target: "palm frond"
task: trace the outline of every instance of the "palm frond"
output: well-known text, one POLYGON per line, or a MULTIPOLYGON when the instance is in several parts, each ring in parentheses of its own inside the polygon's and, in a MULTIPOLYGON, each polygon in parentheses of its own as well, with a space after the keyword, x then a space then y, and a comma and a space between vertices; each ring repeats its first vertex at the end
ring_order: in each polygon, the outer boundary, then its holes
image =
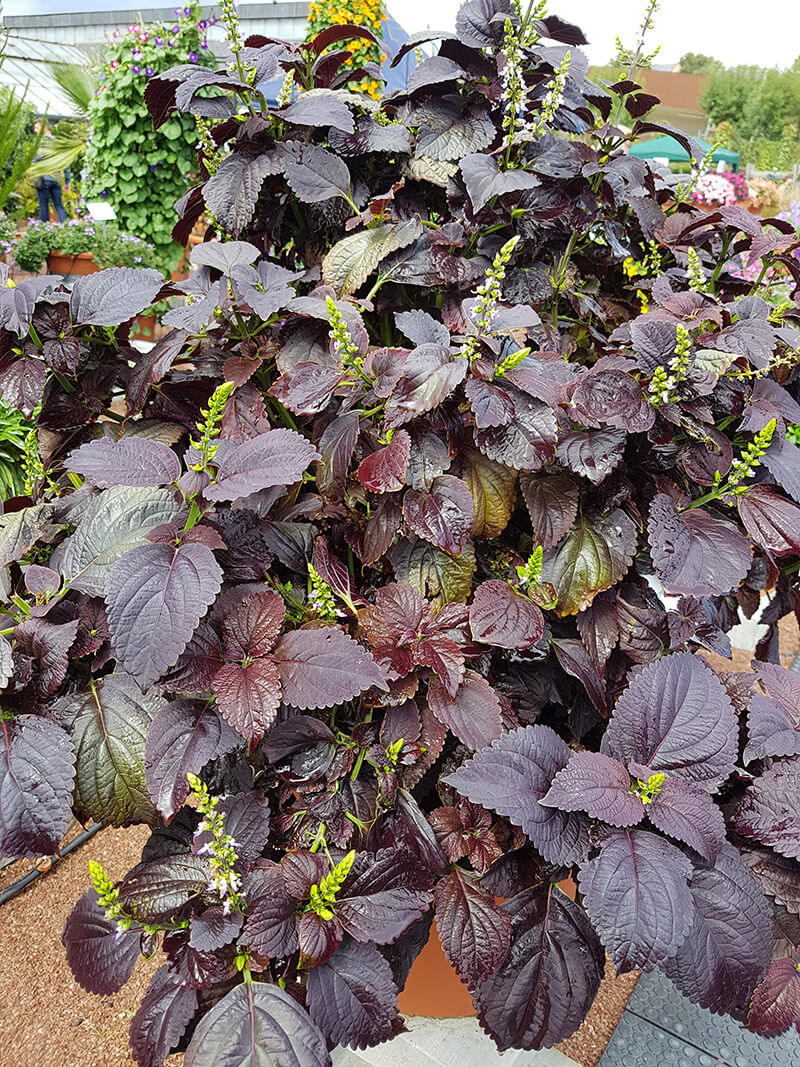
POLYGON ((52 63, 49 68, 60 89, 74 106, 76 115, 85 116, 88 111, 89 104, 94 95, 97 85, 96 79, 91 69, 87 66, 69 63, 52 63))

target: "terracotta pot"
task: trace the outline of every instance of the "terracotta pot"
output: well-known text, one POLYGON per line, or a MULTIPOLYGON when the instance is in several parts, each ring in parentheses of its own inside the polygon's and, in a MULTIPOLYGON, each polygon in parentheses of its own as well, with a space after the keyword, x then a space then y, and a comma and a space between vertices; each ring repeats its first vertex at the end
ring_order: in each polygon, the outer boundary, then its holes
MULTIPOLYGON (((434 924, 428 941, 412 966, 405 988, 399 997, 398 1007, 402 1014, 439 1018, 459 1018, 470 1017, 476 1014, 471 995, 447 960, 434 924)), ((575 900, 577 886, 571 876, 557 885, 570 899, 575 900)))
POLYGON ((88 275, 96 272, 100 269, 95 262, 91 252, 84 252, 73 255, 68 255, 56 250, 51 250, 47 258, 48 271, 55 274, 70 275, 88 275))
POLYGON ((150 342, 155 342, 155 331, 157 324, 157 317, 155 313, 141 314, 136 317, 132 326, 130 334, 130 340, 140 340, 150 342))

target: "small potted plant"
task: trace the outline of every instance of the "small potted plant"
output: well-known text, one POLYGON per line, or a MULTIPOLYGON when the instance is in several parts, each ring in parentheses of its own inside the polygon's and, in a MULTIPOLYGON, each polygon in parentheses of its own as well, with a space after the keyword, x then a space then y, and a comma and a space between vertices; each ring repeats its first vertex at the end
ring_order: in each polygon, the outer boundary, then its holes
POLYGON ((12 219, 4 212, 0 212, 0 261, 6 262, 13 250, 16 237, 16 225, 12 219))
POLYGON ((158 265, 155 250, 151 244, 134 235, 123 232, 113 225, 104 226, 89 219, 70 219, 63 223, 30 220, 25 231, 14 244, 14 258, 19 268, 37 274, 46 262, 49 273, 82 276, 110 266, 144 267, 158 265))
POLYGON ((695 202, 702 210, 711 211, 721 206, 736 204, 737 194, 727 175, 718 173, 708 173, 700 176, 694 186, 693 197, 695 202))
POLYGON ((25 455, 30 496, 0 521, 8 596, 3 604, 0 852, 24 856, 53 852, 72 817, 151 828, 139 863, 119 878, 94 863, 62 936, 68 962, 83 988, 115 995, 143 955, 163 960, 130 1024, 131 1052, 140 1066, 159 1067, 175 1048, 189 1067, 278 1062, 327 1067, 335 1045, 362 1048, 390 1040, 403 1025, 397 1001, 422 950, 445 957, 498 1049, 550 1047, 579 1028, 598 992, 608 955, 620 971, 660 969, 692 1001, 772 1035, 797 1025, 800 903, 800 681, 778 663, 778 624, 800 597, 800 453, 785 431, 800 415, 789 386, 798 366, 794 231, 788 221, 752 219, 734 204, 704 215, 645 161, 627 157, 612 112, 642 113, 634 77, 606 88, 587 82, 580 30, 556 17, 519 17, 505 0, 470 0, 404 91, 380 102, 339 87, 362 76, 323 49, 370 31, 343 25, 299 46, 239 40, 233 5, 222 5, 233 56, 216 74, 181 66, 152 81, 146 97, 157 125, 179 111, 207 118, 209 77, 218 89, 201 185, 179 207, 180 234, 206 211, 214 230, 193 252, 186 304, 165 317, 172 331, 141 359, 127 344, 132 319, 169 293, 158 270, 111 269, 47 293, 35 278, 0 296, 2 398, 36 418, 41 449, 25 455), (771 593, 752 673, 730 672, 700 653, 730 656, 729 630, 771 593), (250 62, 303 91, 271 108, 247 74, 250 62), (771 289, 732 272, 745 252, 775 272, 784 297, 763 298, 771 289))

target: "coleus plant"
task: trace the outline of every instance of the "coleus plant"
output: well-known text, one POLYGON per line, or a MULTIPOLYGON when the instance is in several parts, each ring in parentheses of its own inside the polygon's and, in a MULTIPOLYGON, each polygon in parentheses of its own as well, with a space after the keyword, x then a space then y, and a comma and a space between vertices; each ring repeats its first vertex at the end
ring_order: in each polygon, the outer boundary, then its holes
POLYGON ((341 88, 357 75, 329 47, 369 31, 337 26, 299 47, 258 36, 234 44, 232 67, 216 72, 188 65, 151 80, 147 98, 156 125, 176 111, 202 119, 201 183, 179 204, 178 242, 204 211, 214 221, 164 337, 145 355, 129 346, 130 321, 147 305, 173 292, 155 271, 114 268, 77 281, 70 293, 48 276, 0 292, 1 393, 38 426, 26 460, 27 496, 7 500, 0 521, 3 585, 0 851, 18 857, 54 851, 71 817, 152 827, 139 864, 117 882, 97 866, 63 933, 68 959, 80 984, 104 996, 121 988, 141 954, 165 956, 131 1024, 131 1049, 142 1067, 184 1048, 187 1067, 246 1063, 327 1064, 334 1045, 373 1046, 402 1029, 396 997, 426 939, 437 936, 499 1049, 549 1047, 578 1028, 595 998, 608 954, 619 971, 662 969, 690 1000, 772 1035, 800 1022, 800 680, 779 665, 778 620, 797 608, 800 559, 800 451, 785 435, 800 413, 791 392, 800 344, 796 240, 788 225, 732 207, 702 214, 646 162, 623 154, 626 135, 607 120, 614 110, 636 117, 652 105, 633 80, 602 87, 588 80, 580 30, 540 11, 522 17, 506 0, 471 0, 403 91, 377 102, 341 88), (770 595, 752 673, 716 670, 702 652, 730 656, 728 630, 770 595), (271 109, 256 87, 282 71, 301 92, 271 109), (737 273, 742 255, 784 287, 748 283, 737 273))

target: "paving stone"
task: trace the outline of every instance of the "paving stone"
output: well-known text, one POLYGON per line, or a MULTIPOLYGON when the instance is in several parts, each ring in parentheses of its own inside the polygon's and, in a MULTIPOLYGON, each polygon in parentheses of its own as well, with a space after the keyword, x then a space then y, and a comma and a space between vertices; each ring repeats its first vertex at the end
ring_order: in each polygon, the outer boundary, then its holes
POLYGON ((768 1040, 750 1032, 730 1017, 717 1015, 688 1002, 664 975, 656 972, 641 978, 602 1058, 599 1067, 756 1067, 800 1067, 800 1038, 795 1031, 768 1040))
POLYGON ((452 1067, 561 1067, 580 1067, 573 1061, 555 1049, 530 1052, 510 1050, 500 1055, 491 1039, 484 1034, 475 1019, 433 1019, 409 1016, 405 1019, 410 1031, 400 1035, 392 1041, 372 1049, 356 1052, 346 1049, 337 1049, 332 1056, 334 1067, 452 1067))

